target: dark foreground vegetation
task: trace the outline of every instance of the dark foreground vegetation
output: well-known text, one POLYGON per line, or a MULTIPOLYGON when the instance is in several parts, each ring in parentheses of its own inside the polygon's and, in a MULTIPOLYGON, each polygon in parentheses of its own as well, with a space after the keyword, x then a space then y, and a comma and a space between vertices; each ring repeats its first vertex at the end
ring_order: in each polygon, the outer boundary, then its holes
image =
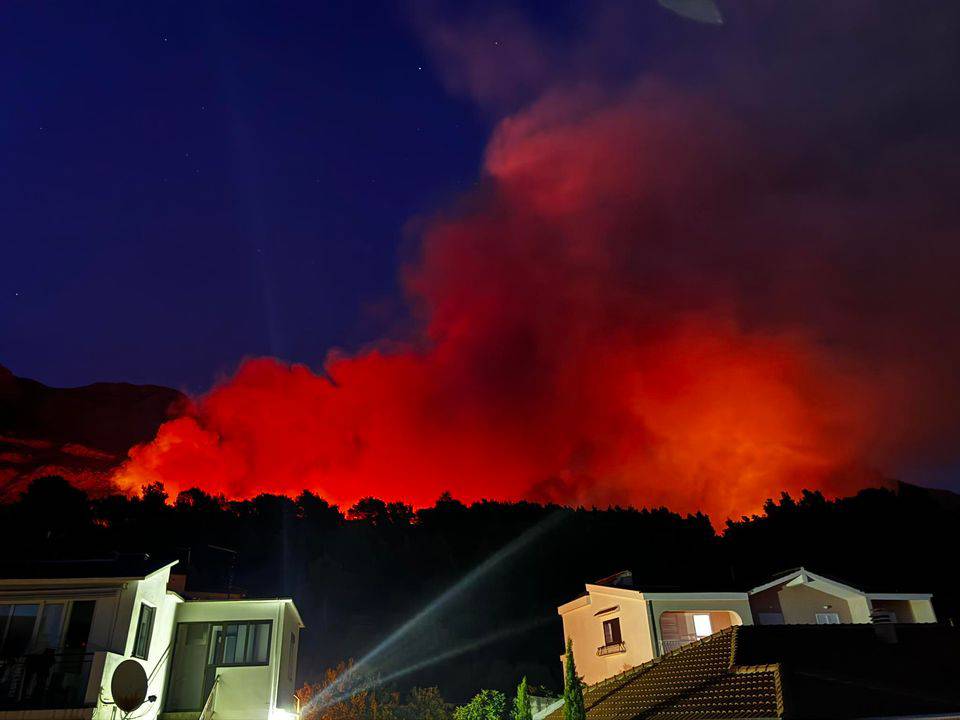
POLYGON ((0 544, 4 560, 105 556, 112 552, 149 552, 160 558, 178 558, 189 569, 188 590, 224 591, 242 589, 250 596, 293 596, 307 624, 300 650, 300 684, 321 682, 326 670, 351 657, 361 665, 363 676, 389 677, 389 687, 405 695, 413 686, 438 686, 445 699, 461 703, 482 687, 512 692, 522 675, 534 686, 562 689, 561 655, 564 645, 556 606, 580 594, 584 583, 627 568, 641 585, 712 589, 747 589, 775 572, 801 565, 869 589, 932 592, 941 622, 960 619, 960 580, 949 570, 960 522, 960 497, 901 484, 897 490, 870 489, 846 499, 827 501, 817 492, 767 503, 764 515, 731 523, 718 535, 705 515, 682 517, 665 509, 577 510, 532 504, 481 502, 468 507, 446 495, 432 507, 414 511, 408 506, 367 499, 345 512, 306 491, 296 499, 266 495, 234 503, 191 489, 169 504, 161 487, 149 487, 141 497, 110 496, 92 499, 57 477, 36 480, 15 502, 0 506, 0 544), (360 663, 369 650, 506 545, 511 548, 415 623, 370 662, 360 663))

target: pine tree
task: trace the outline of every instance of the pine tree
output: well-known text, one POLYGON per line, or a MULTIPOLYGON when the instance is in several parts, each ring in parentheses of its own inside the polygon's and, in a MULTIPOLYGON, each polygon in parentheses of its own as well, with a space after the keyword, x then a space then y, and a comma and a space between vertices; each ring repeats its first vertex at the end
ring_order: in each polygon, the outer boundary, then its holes
POLYGON ((532 720, 531 704, 528 694, 527 678, 524 676, 517 688, 517 692, 512 713, 512 720, 532 720))
POLYGON ((564 712, 564 720, 586 720, 586 714, 582 689, 582 681, 577 674, 572 649, 573 645, 572 640, 568 638, 565 663, 564 712))

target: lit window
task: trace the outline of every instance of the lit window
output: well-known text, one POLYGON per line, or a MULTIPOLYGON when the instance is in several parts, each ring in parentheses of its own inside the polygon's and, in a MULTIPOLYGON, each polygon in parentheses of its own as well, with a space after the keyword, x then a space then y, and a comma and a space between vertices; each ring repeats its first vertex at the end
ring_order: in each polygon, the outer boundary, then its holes
MULTIPOLYGON (((220 641, 222 645, 222 653, 219 664, 224 665, 263 665, 268 664, 268 655, 271 625, 271 621, 259 621, 257 622, 234 623, 223 625, 220 641)), ((219 628, 215 627, 215 634, 219 628)))
POLYGON ((713 633, 712 626, 709 614, 695 614, 693 617, 694 627, 695 633, 698 638, 707 637, 713 633))
POLYGON ((840 624, 839 614, 831 612, 832 613, 816 613, 816 620, 817 624, 825 625, 834 624, 840 624))
POLYGON ((137 658, 144 659, 148 658, 154 620, 156 609, 149 605, 141 603, 140 611, 136 633, 133 652, 133 656, 137 658))

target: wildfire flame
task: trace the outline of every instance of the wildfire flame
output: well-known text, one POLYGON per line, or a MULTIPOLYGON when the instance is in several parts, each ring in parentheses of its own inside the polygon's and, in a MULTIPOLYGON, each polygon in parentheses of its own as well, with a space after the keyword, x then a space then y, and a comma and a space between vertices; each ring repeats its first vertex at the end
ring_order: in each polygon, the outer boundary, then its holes
MULTIPOLYGON (((424 506, 448 489, 463 500, 525 498, 575 504, 666 505, 678 511, 707 511, 716 520, 757 510, 765 498, 808 487, 841 494, 877 480, 876 467, 898 468, 901 459, 954 438, 958 423, 939 398, 959 395, 953 367, 960 345, 929 308, 956 315, 955 205, 935 190, 952 185, 938 168, 957 167, 955 152, 940 145, 900 147, 896 139, 872 138, 884 151, 850 158, 824 148, 822 135, 753 110, 747 118, 713 92, 690 93, 642 78, 623 90, 559 83, 498 123, 489 142, 481 184, 455 207, 422 223, 419 257, 402 269, 404 288, 421 327, 409 337, 382 342, 356 354, 332 353, 320 372, 270 359, 250 359, 184 414, 162 426, 154 442, 135 448, 113 480, 126 489, 161 480, 171 492, 193 486, 234 497, 313 490, 342 505, 370 495, 424 506)), ((552 64, 505 37, 503 46, 519 81, 539 82, 552 64)), ((800 55, 785 53, 778 73, 758 67, 750 94, 775 96, 800 55)), ((492 71, 474 67, 449 81, 484 98, 500 99, 492 71)), ((467 43, 446 32, 434 44, 438 51, 491 57, 485 37, 467 43)), ((849 116, 872 118, 875 108, 864 99, 865 109, 844 105, 849 116)), ((879 38, 877 53, 895 46, 879 38)))

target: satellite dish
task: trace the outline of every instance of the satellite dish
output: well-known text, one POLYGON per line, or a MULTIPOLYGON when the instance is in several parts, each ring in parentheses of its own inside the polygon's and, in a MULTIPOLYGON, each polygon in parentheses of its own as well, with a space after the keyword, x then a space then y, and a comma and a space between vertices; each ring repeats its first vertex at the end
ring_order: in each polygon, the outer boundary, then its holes
POLYGON ((113 673, 111 681, 111 690, 114 702, 119 709, 127 713, 134 711, 145 701, 148 688, 148 682, 146 673, 142 665, 134 659, 127 659, 118 664, 113 673))

